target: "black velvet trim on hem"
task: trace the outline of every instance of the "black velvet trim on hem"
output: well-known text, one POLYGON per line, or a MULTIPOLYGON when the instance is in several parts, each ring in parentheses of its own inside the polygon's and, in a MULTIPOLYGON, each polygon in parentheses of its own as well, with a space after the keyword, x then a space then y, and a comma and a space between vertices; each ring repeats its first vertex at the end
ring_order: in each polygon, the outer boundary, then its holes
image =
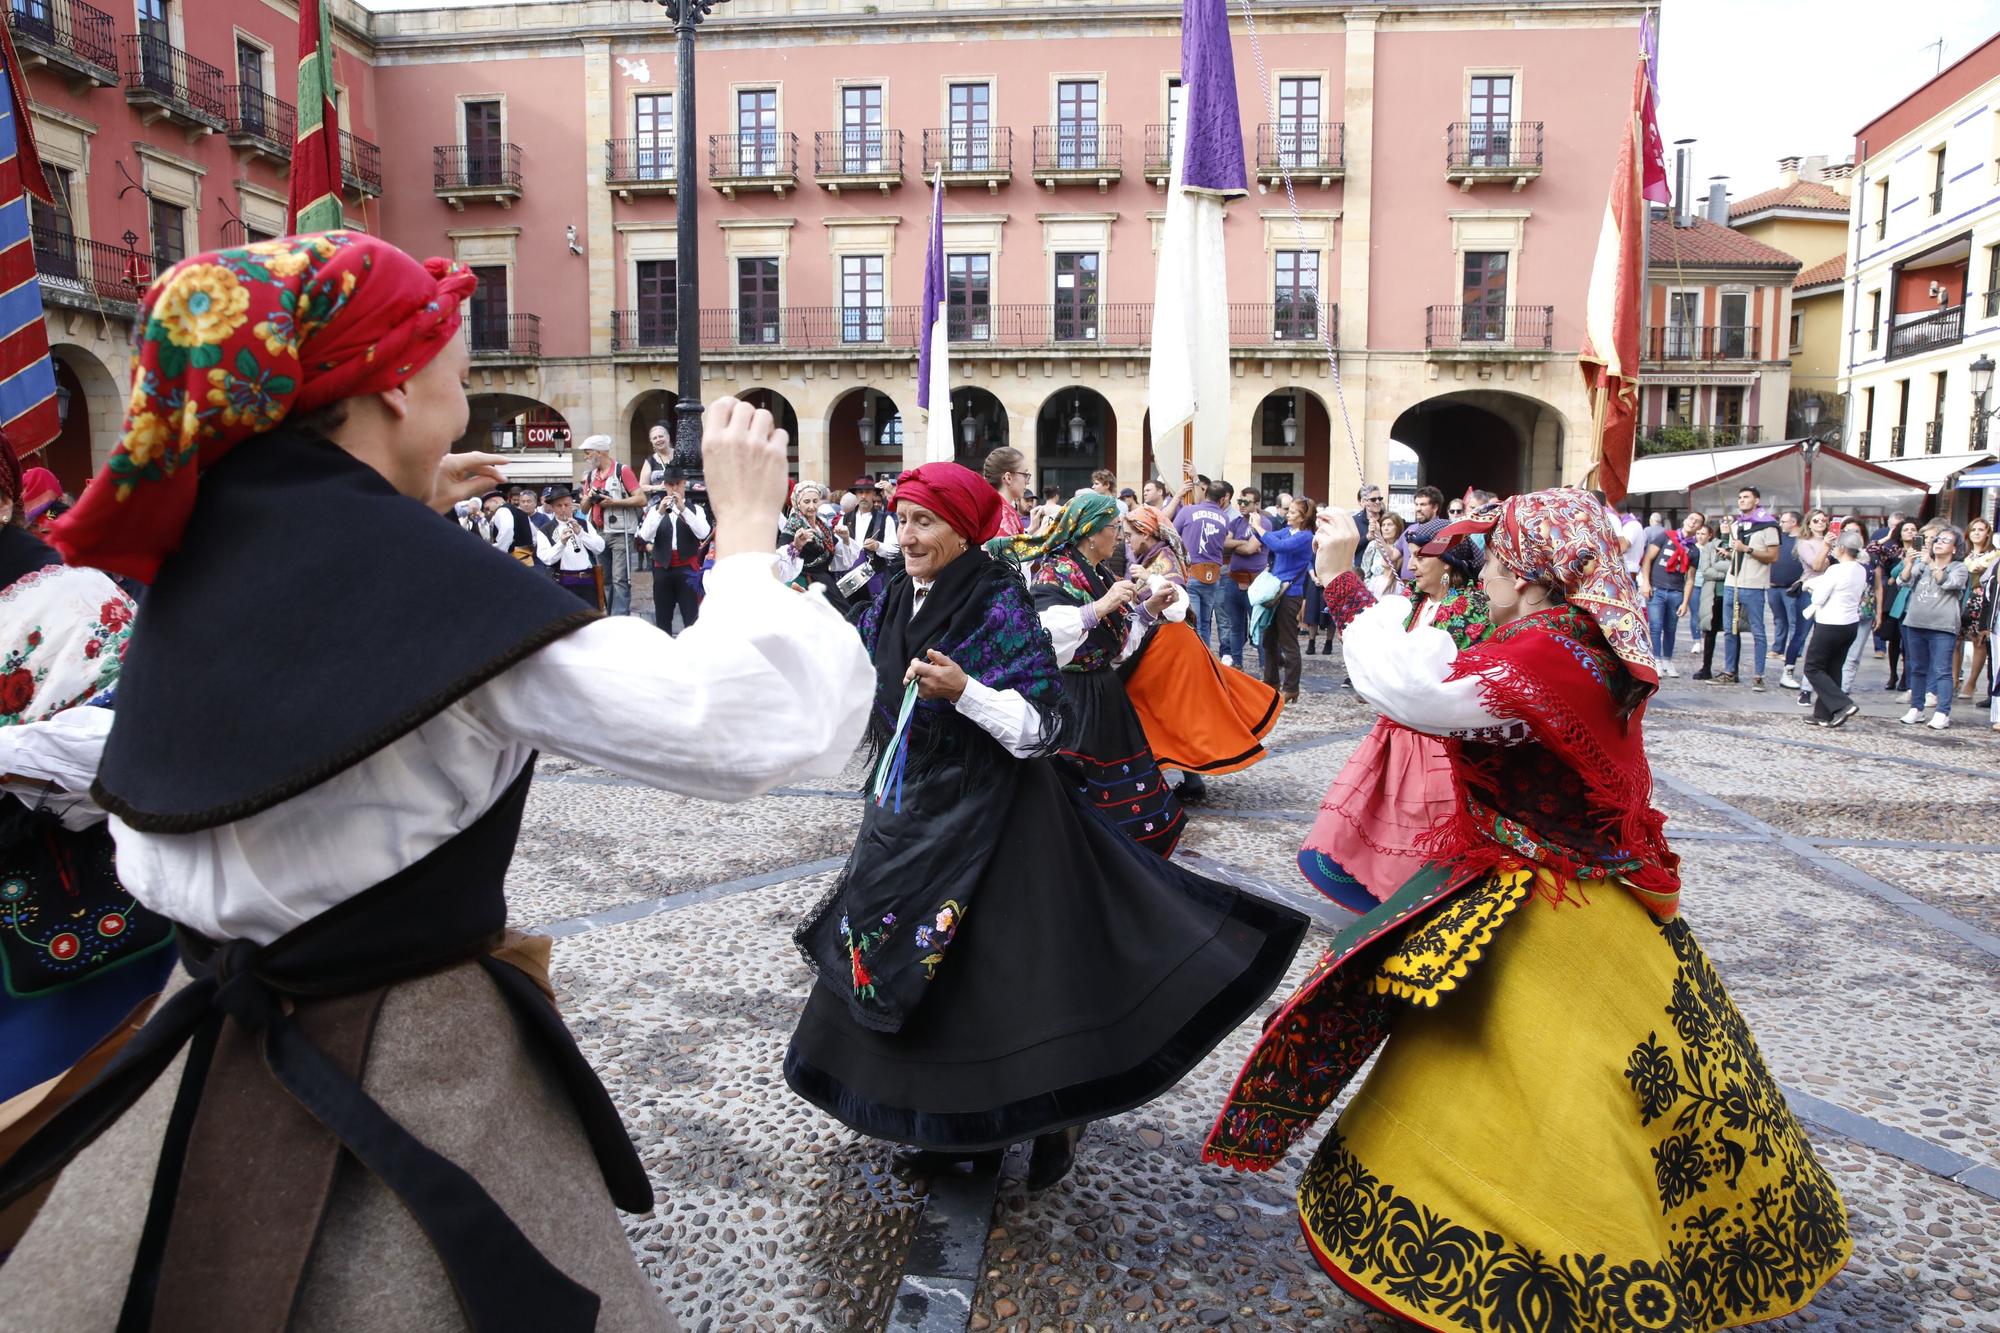
POLYGON ((795 1046, 788 1047, 783 1068, 787 1084, 799 1097, 867 1136, 928 1150, 967 1153, 1000 1149, 1036 1136, 1114 1116, 1147 1104, 1173 1088, 1276 989, 1304 937, 1306 918, 1249 895, 1241 895, 1232 919, 1263 930, 1265 938, 1254 958, 1170 1039, 1134 1068, 1023 1099, 985 1112, 933 1113, 883 1105, 854 1096, 838 1079, 798 1055, 795 1046))
POLYGON ((1172 769, 1185 773, 1205 773, 1220 769, 1236 770, 1240 766, 1245 766, 1254 758, 1266 753, 1265 746, 1260 742, 1238 756, 1210 761, 1204 764, 1194 765, 1156 754, 1155 758, 1159 768, 1172 769))
POLYGON ((212 828, 260 814, 337 776, 426 723, 475 690, 549 644, 602 617, 601 613, 590 607, 579 607, 578 611, 545 624, 491 660, 345 750, 257 794, 201 811, 170 815, 145 812, 106 788, 101 777, 92 782, 91 797, 99 806, 138 831, 148 833, 188 833, 212 828))

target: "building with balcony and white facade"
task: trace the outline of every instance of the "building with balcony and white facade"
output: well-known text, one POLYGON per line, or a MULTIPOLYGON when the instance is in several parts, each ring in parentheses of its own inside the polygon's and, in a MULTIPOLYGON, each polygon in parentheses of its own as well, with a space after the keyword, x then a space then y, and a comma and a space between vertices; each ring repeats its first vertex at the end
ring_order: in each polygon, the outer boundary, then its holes
POLYGON ((1992 513, 1993 491, 1957 490, 1958 476, 1991 460, 1990 394, 1975 398, 1973 363, 2000 359, 2000 36, 1994 37, 1867 124, 1858 133, 1849 274, 1845 298, 1842 390, 1847 396, 1847 450, 1919 480, 1933 491, 1935 509, 1963 519, 1981 505, 1992 513))

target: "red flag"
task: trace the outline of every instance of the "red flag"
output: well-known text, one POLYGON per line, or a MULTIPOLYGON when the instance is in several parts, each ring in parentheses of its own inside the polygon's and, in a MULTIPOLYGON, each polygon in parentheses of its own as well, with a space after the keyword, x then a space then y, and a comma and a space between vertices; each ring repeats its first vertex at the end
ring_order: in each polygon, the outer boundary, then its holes
POLYGON ((1642 237, 1650 215, 1642 195, 1649 172, 1644 134, 1651 101, 1644 59, 1636 67, 1632 104, 1624 125, 1587 298, 1584 346, 1580 353, 1581 368, 1594 407, 1593 448, 1598 486, 1612 505, 1620 503, 1627 491, 1637 426, 1640 309, 1645 280, 1641 259, 1642 237))
POLYGON ((334 73, 334 48, 326 0, 299 0, 299 54, 297 74, 297 134, 291 166, 288 226, 292 232, 329 230, 342 226, 341 194, 342 172, 334 73))
POLYGON ((54 202, 34 141, 32 122, 28 115, 25 81, 5 24, 0 29, 0 110, 0 292, 6 295, 0 303, 0 427, 23 458, 54 440, 61 431, 56 382, 43 315, 27 194, 54 202))

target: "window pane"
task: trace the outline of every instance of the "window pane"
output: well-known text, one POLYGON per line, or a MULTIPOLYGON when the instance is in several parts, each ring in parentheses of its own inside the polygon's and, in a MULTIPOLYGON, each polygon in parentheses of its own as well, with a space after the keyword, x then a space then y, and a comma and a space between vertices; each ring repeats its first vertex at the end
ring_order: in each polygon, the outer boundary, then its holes
POLYGON ((847 342, 880 342, 885 338, 884 307, 884 260, 882 256, 843 256, 841 260, 842 286, 842 341, 847 342))
POLYGON ((672 94, 646 94, 636 97, 634 105, 635 153, 634 170, 638 180, 670 180, 676 170, 676 150, 672 94))
POLYGON ((987 341, 991 339, 991 258, 987 255, 953 255, 947 257, 947 335, 949 339, 961 341, 987 341))
POLYGON ((1064 81, 1057 87, 1056 167, 1072 169, 1091 169, 1097 167, 1099 154, 1098 109, 1099 85, 1094 81, 1064 81))
POLYGON ((640 346, 661 346, 671 344, 676 335, 677 310, 676 260, 649 260, 636 263, 636 327, 633 333, 640 346))
POLYGON ((510 344, 508 270, 505 266, 474 266, 471 271, 478 283, 472 298, 468 326, 468 335, 471 349, 505 351, 510 344))
POLYGON ((778 260, 774 258, 746 258, 738 260, 739 341, 748 344, 774 344, 779 341, 780 321, 778 260))
POLYGON ((949 168, 953 170, 988 170, 990 161, 990 85, 983 83, 950 85, 949 168))

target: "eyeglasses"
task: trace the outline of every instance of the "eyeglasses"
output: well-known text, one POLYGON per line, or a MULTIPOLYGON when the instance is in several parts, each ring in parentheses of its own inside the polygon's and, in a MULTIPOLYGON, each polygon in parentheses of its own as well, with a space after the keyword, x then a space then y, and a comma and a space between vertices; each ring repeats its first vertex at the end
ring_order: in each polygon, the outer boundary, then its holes
POLYGON ((1451 506, 1447 512, 1448 516, 1453 517, 1463 517, 1464 511, 1461 506, 1451 506))

